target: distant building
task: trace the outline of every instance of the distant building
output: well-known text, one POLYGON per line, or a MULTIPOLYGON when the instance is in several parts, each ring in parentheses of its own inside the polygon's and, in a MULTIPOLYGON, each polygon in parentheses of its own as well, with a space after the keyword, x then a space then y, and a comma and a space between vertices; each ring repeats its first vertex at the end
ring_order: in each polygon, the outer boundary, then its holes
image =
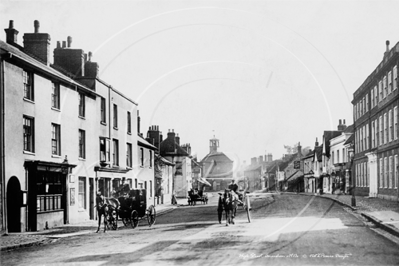
POLYGON ((233 178, 233 161, 228 158, 223 152, 218 151, 219 144, 219 140, 215 137, 209 140, 210 146, 210 150, 209 154, 204 157, 201 161, 203 178, 204 178, 213 186, 208 190, 215 191, 222 190, 228 187, 229 184, 233 178))
POLYGON ((187 145, 180 146, 180 137, 172 130, 167 133, 167 138, 160 143, 160 155, 170 162, 174 164, 173 174, 172 193, 175 193, 175 197, 187 197, 189 191, 192 187, 191 153, 191 147, 187 145))

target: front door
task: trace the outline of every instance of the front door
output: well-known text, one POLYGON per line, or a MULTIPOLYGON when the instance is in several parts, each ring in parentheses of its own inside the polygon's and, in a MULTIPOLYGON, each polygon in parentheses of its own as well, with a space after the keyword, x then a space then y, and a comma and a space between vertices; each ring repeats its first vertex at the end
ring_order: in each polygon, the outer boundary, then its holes
POLYGON ((22 205, 22 195, 20 183, 17 177, 13 176, 8 182, 7 189, 7 217, 8 231, 11 232, 21 232, 21 217, 20 213, 22 205))

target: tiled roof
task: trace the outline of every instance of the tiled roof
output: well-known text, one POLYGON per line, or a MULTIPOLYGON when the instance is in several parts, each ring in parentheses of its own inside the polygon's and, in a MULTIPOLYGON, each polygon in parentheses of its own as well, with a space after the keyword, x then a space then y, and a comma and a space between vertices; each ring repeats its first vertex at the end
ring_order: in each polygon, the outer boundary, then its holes
POLYGON ((201 161, 201 165, 202 164, 205 162, 211 161, 214 160, 217 162, 232 162, 230 163, 234 162, 228 158, 223 152, 212 152, 214 153, 210 153, 204 157, 201 161))
POLYGON ((355 134, 352 134, 346 141, 344 144, 345 145, 352 143, 354 140, 355 135, 354 137, 355 134))
POLYGON ((153 150, 157 150, 157 148, 148 142, 139 135, 138 136, 138 145, 143 146, 145 147, 153 150))
POLYGON ((165 155, 184 156, 190 156, 185 150, 172 139, 168 138, 165 139, 165 140, 160 143, 160 151, 161 155, 165 156, 165 155))
POLYGON ((322 157, 323 145, 315 147, 315 151, 317 158, 318 161, 322 161, 322 157))
POLYGON ((353 133, 354 131, 354 125, 352 125, 354 124, 350 125, 343 131, 346 133, 353 133))

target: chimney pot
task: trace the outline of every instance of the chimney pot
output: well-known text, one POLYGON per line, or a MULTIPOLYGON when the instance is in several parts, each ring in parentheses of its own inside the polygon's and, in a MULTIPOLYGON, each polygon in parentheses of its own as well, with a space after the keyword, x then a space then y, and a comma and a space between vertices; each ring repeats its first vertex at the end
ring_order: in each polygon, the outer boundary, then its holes
POLYGON ((92 52, 89 52, 88 54, 89 58, 89 62, 91 62, 92 54, 92 52))
POLYGON ((67 37, 67 43, 69 49, 71 46, 72 41, 72 37, 70 36, 67 37))
POLYGON ((39 30, 40 24, 38 20, 35 20, 34 23, 34 33, 39 33, 39 30))
POLYGON ((57 41, 57 48, 61 48, 61 44, 60 41, 57 41))
POLYGON ((13 29, 14 27, 14 22, 15 21, 11 20, 9 22, 9 29, 13 29))
POLYGON ((389 50, 390 41, 388 40, 386 41, 386 45, 387 53, 389 50))
POLYGON ((62 41, 62 48, 66 48, 66 41, 62 41))
POLYGON ((344 126, 346 124, 345 120, 344 118, 343 122, 344 126))

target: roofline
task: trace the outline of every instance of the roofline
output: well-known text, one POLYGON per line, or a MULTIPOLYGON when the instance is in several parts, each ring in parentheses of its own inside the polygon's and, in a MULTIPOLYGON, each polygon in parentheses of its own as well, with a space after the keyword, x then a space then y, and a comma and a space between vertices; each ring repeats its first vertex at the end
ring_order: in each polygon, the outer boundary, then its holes
POLYGON ((122 97, 131 102, 137 106, 138 106, 138 103, 134 102, 134 101, 123 94, 119 91, 117 90, 113 87, 101 79, 97 77, 96 76, 96 80, 109 88, 122 97))
MULTIPOLYGON (((42 65, 44 64, 38 61, 34 58, 28 55, 31 59, 37 62, 37 65, 30 62, 25 59, 22 57, 14 53, 7 50, 4 51, 6 51, 5 55, 8 55, 10 60, 13 57, 23 62, 36 70, 41 73, 45 73, 48 76, 50 76, 59 80, 62 80, 64 83, 73 85, 76 87, 78 87, 85 92, 92 94, 96 96, 100 96, 99 94, 92 90, 88 88, 84 85, 79 83, 73 79, 66 76, 62 73, 60 72, 56 69, 52 68, 53 70, 58 72, 59 76, 54 74, 49 71, 47 71, 38 65, 42 65)), ((44 65, 46 66, 44 67, 50 67, 51 69, 51 66, 44 65)), ((68 86, 71 87, 73 86, 68 86)))

